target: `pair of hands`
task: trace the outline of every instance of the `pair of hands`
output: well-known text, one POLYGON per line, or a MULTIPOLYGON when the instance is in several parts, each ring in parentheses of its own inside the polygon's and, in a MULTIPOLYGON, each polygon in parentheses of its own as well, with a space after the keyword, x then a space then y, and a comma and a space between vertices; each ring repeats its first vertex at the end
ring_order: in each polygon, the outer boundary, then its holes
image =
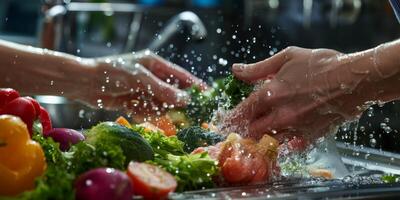
MULTIPOLYGON (((260 62, 246 65, 242 64, 234 64, 232 70, 237 78, 250 83, 257 84, 258 89, 234 109, 225 117, 222 128, 226 132, 236 132, 248 137, 261 138, 263 134, 270 134, 282 141, 286 138, 296 136, 305 137, 306 141, 313 141, 329 132, 340 123, 361 113, 361 109, 357 109, 359 102, 353 100, 355 89, 362 86, 361 80, 366 77, 362 75, 352 76, 351 68, 347 66, 346 56, 336 51, 325 49, 306 49, 295 47, 289 47, 270 58, 260 62)), ((127 109, 136 113, 143 113, 156 112, 171 105, 178 107, 185 106, 189 99, 184 91, 180 89, 196 84, 206 88, 205 84, 199 79, 180 67, 167 61, 148 51, 137 53, 97 59, 96 76, 94 83, 95 90, 83 100, 95 105, 100 104, 105 108, 118 108, 122 106, 127 109)))

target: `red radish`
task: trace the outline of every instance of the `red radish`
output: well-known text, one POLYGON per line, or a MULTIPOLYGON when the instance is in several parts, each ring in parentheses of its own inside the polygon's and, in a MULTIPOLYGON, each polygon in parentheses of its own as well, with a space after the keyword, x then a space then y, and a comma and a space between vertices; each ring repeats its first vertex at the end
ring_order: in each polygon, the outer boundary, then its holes
POLYGON ((76 200, 131 200, 133 195, 132 190, 132 185, 129 178, 125 173, 115 169, 111 168, 98 168, 89 171, 79 176, 75 183, 75 188, 76 192, 75 194, 76 200))
POLYGON ((55 128, 50 131, 44 132, 44 136, 46 137, 50 137, 56 142, 60 143, 60 149, 63 151, 68 151, 71 146, 72 145, 84 140, 85 138, 83 134, 78 131, 72 129, 62 128, 55 128))

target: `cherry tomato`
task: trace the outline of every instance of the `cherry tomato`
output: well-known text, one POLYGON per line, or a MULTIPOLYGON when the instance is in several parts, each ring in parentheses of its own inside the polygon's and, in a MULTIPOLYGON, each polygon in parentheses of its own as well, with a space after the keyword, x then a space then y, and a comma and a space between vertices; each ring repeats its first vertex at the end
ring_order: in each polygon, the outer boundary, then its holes
POLYGON ((171 174, 159 167, 151 164, 134 162, 129 162, 127 173, 130 178, 132 182, 133 190, 134 194, 143 196, 146 199, 166 199, 169 193, 174 191, 177 187, 177 183, 175 179, 171 174))
POLYGON ((11 101, 1 110, 0 114, 7 114, 17 116, 22 119, 22 121, 26 124, 29 131, 30 135, 32 135, 32 127, 33 123, 36 118, 35 108, 34 106, 29 99, 23 97, 19 97, 11 101))
POLYGON ((9 88, 0 88, 0 109, 1 109, 7 104, 11 101, 19 97, 20 96, 18 92, 16 90, 9 88))
POLYGON ((40 112, 39 119, 42 125, 43 133, 46 133, 52 130, 52 124, 50 116, 48 112, 41 106, 40 107, 40 112))

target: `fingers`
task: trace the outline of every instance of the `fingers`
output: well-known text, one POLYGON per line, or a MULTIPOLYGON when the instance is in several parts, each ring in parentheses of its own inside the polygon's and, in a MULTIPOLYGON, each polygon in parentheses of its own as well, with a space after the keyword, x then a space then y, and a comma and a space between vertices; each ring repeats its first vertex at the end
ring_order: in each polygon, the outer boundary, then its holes
POLYGON ((169 62, 158 56, 159 55, 151 54, 149 56, 145 56, 137 61, 148 69, 155 75, 159 78, 165 80, 176 80, 181 88, 185 88, 189 87, 193 85, 197 85, 203 90, 207 89, 207 85, 200 79, 196 77, 189 72, 177 65, 169 62))
POLYGON ((141 73, 134 75, 134 78, 130 81, 134 81, 133 85, 134 84, 139 82, 142 88, 142 90, 147 91, 148 95, 152 96, 160 102, 164 102, 170 105, 173 105, 177 107, 181 107, 185 106, 188 102, 189 98, 186 92, 176 88, 169 84, 164 82, 153 74, 147 69, 143 67, 139 69, 141 73))
POLYGON ((264 79, 267 77, 272 75, 278 72, 279 70, 288 60, 293 48, 286 48, 286 49, 271 57, 262 61, 256 63, 250 64, 235 64, 232 66, 232 70, 235 76, 240 79, 247 82, 256 82, 257 80, 264 79))

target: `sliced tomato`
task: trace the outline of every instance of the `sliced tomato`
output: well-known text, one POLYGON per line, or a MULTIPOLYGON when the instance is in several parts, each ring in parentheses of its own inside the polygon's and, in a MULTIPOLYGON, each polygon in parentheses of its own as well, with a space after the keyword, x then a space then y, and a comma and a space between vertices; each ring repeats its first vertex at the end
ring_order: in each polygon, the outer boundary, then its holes
POLYGON ((19 97, 20 96, 18 92, 16 90, 9 88, 0 88, 0 109, 5 108, 3 107, 11 101, 19 97))
POLYGON ((133 191, 135 195, 139 195, 144 197, 144 199, 166 199, 169 193, 175 191, 176 187, 177 187, 177 183, 175 179, 171 174, 159 167, 151 164, 134 162, 133 161, 129 163, 127 173, 130 178, 132 182, 133 191))

